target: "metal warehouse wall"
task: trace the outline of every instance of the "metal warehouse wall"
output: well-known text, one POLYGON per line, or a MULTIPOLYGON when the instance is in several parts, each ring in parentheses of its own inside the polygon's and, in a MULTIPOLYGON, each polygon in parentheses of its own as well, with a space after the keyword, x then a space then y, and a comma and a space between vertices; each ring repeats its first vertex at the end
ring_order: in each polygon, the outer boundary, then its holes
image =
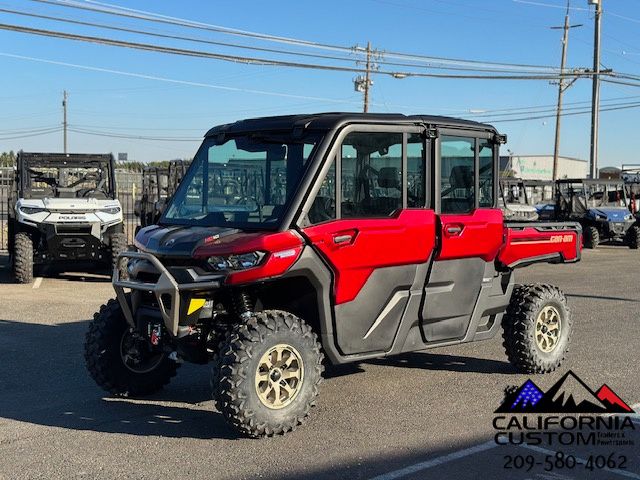
MULTIPOLYGON (((549 155, 542 156, 518 156, 502 157, 501 162, 502 170, 512 170, 515 177, 534 180, 551 180, 553 169, 553 156, 549 155)), ((588 161, 563 156, 559 157, 558 172, 558 178, 586 178, 588 174, 588 161)))

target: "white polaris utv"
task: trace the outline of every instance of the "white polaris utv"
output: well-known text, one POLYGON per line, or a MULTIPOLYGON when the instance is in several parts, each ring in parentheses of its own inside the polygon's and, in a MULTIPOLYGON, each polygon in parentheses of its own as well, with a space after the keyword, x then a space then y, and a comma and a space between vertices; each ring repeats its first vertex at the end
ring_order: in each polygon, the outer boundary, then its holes
POLYGON ((114 161, 112 155, 31 153, 19 152, 17 160, 15 186, 9 200, 9 250, 12 257, 14 277, 20 283, 31 283, 35 266, 57 262, 89 261, 113 266, 119 254, 127 245, 124 229, 122 208, 115 195, 114 161))

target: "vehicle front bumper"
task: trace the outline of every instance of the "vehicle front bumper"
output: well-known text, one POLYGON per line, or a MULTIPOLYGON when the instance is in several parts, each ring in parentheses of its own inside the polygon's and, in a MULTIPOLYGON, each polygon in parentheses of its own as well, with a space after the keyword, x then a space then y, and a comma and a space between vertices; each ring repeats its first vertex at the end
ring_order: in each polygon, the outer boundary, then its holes
POLYGON ((202 297, 214 290, 221 287, 225 278, 225 274, 201 274, 191 267, 166 267, 158 258, 151 254, 143 252, 124 252, 119 255, 117 265, 127 265, 127 274, 129 274, 129 262, 136 259, 150 263, 159 275, 154 282, 142 281, 126 277, 123 273, 123 268, 115 268, 113 274, 113 286, 126 319, 132 327, 136 327, 136 311, 140 305, 139 295, 131 295, 128 300, 125 289, 129 289, 134 293, 150 293, 155 296, 160 314, 167 330, 174 336, 179 336, 180 320, 189 316, 188 312, 190 300, 195 296, 202 297), (177 274, 179 270, 179 280, 177 274))
POLYGON ((602 223, 602 230, 605 235, 609 238, 624 238, 627 232, 635 223, 635 219, 631 220, 627 220, 618 222, 604 221, 602 223))

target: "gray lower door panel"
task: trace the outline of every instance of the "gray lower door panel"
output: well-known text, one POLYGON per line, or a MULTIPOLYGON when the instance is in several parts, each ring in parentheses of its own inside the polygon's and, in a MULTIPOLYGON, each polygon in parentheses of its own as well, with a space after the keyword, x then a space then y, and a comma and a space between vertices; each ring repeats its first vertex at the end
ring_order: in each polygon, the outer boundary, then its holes
POLYGON ((486 262, 479 258, 467 258, 454 260, 434 261, 429 280, 426 286, 421 316, 421 323, 422 331, 426 341, 430 342, 454 339, 462 339, 466 334, 478 297, 482 285, 486 262))
POLYGON ((386 351, 390 349, 402 318, 409 296, 409 291, 415 279, 417 265, 383 267, 373 272, 356 298, 350 302, 335 306, 335 328, 338 346, 344 354, 350 354, 380 351, 386 351))

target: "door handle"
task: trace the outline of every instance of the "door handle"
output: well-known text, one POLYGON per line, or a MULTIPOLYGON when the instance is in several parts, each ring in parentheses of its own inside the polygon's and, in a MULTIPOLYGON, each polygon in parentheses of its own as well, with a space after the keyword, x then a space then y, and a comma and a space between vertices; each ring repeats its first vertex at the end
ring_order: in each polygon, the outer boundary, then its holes
POLYGON ((454 224, 450 225, 446 225, 445 228, 445 234, 450 237, 459 236, 462 232, 463 228, 462 225, 457 224, 454 224))
POLYGON ((341 245, 350 243, 353 239, 353 234, 340 234, 342 235, 337 235, 333 237, 333 243, 337 245, 341 245))

